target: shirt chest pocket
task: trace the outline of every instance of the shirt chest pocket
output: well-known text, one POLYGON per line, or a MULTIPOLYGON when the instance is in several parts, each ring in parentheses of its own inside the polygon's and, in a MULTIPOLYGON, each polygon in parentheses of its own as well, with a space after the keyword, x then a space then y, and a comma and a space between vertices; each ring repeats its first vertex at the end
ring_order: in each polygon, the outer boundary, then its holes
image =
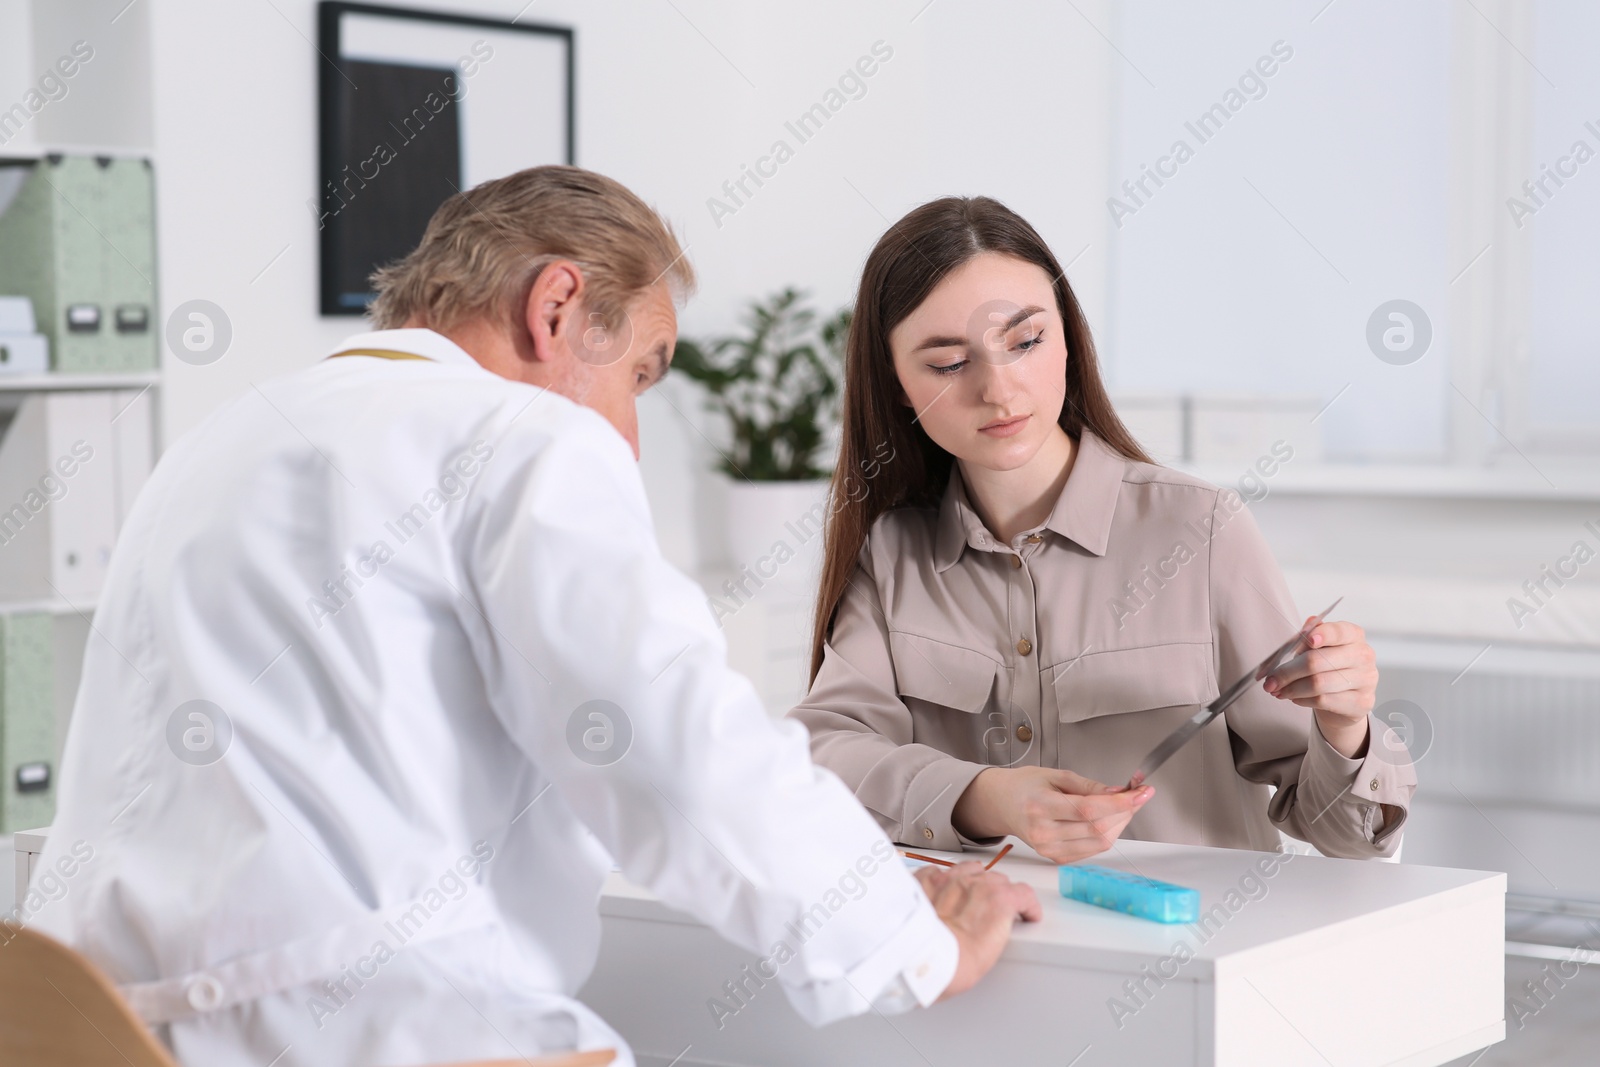
POLYGON ((912 634, 895 631, 890 633, 890 648, 895 670, 897 691, 901 697, 975 714, 983 711, 990 703, 1003 669, 997 662, 974 650, 912 634))
POLYGON ((1078 722, 1103 716, 1175 707, 1195 707, 1211 702, 1219 693, 1212 665, 1211 643, 1176 643, 1089 653, 1055 666, 1048 691, 1053 694, 1058 722, 1078 722))

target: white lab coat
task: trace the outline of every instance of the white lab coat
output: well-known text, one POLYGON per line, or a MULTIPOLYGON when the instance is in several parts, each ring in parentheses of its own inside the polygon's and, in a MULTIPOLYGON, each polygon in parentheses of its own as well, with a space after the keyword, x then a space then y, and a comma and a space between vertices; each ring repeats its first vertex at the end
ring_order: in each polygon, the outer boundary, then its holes
POLYGON ((794 1007, 818 1024, 868 1009, 903 1010, 936 998, 955 970, 956 944, 873 821, 833 775, 812 765, 802 727, 767 717, 748 681, 726 667, 725 645, 700 588, 659 555, 637 466, 625 441, 599 415, 556 394, 497 377, 431 330, 361 334, 339 347, 410 351, 424 360, 342 356, 254 388, 169 448, 120 536, 97 612, 66 748, 57 816, 41 869, 72 869, 27 911, 34 926, 77 947, 107 971, 186 1064, 395 1065, 623 1045, 613 1030, 573 998, 597 957, 597 893, 613 861, 633 880, 764 959, 783 941, 796 955, 773 965, 794 1007))

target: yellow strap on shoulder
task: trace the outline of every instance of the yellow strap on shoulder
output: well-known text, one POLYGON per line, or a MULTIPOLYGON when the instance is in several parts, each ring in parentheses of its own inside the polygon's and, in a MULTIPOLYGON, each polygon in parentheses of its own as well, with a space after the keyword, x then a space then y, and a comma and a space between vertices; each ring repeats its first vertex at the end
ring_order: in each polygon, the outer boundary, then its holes
POLYGON ((336 358, 342 356, 367 356, 395 360, 418 360, 429 361, 427 357, 397 350, 379 349, 351 349, 335 353, 327 358, 336 358))

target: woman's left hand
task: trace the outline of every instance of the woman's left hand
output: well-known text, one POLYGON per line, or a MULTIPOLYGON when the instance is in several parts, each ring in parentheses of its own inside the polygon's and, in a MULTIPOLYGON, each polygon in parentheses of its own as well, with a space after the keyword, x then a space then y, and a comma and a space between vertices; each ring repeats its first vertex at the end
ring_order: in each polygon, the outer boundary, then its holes
POLYGON ((1267 693, 1314 711, 1320 730, 1329 743, 1345 757, 1355 759, 1367 743, 1368 717, 1374 705, 1378 675, 1374 649, 1366 642, 1363 628, 1351 622, 1326 621, 1313 628, 1306 639, 1307 649, 1267 676, 1263 684, 1267 693))

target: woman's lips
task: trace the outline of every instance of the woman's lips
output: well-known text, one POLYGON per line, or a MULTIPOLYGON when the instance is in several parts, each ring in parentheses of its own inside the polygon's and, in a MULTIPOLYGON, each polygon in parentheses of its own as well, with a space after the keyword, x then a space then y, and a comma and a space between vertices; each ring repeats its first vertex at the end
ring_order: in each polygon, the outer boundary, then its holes
POLYGON ((980 432, 996 437, 1006 437, 1011 436, 1021 431, 1031 417, 1030 415, 1022 415, 1010 420, 994 423, 980 428, 980 432))

